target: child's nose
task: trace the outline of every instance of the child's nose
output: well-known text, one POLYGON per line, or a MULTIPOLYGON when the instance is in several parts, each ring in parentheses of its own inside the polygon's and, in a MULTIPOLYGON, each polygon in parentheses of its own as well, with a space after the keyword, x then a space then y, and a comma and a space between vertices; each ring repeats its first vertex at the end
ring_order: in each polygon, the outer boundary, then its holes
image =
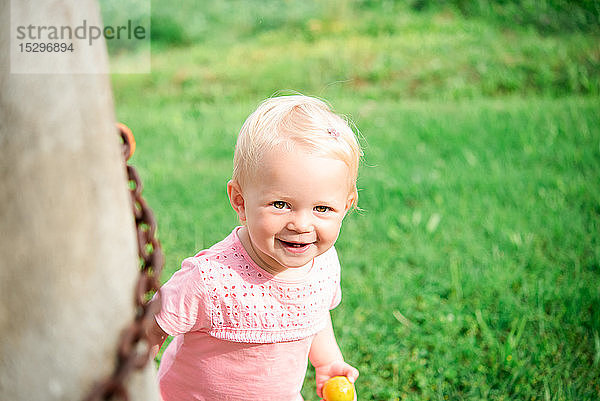
POLYGON ((289 222, 287 226, 288 229, 294 231, 302 233, 305 232, 309 232, 313 230, 312 214, 307 212, 301 211, 297 211, 292 214, 292 218, 289 222))

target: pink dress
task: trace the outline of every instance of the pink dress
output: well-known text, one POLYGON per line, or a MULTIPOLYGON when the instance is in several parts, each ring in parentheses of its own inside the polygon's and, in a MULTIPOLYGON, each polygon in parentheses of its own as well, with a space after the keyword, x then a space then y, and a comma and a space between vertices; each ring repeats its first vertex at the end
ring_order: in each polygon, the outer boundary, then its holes
POLYGON ((308 354, 314 335, 325 327, 329 310, 338 305, 341 299, 340 284, 340 266, 334 247, 313 261, 313 266, 305 276, 296 280, 284 280, 270 274, 258 267, 247 254, 237 235, 238 226, 226 239, 182 262, 182 268, 161 288, 162 310, 155 318, 159 326, 174 338, 165 351, 159 368, 158 377, 161 395, 164 401, 204 400, 209 401, 251 401, 255 400, 302 401, 300 393, 307 366, 308 354))

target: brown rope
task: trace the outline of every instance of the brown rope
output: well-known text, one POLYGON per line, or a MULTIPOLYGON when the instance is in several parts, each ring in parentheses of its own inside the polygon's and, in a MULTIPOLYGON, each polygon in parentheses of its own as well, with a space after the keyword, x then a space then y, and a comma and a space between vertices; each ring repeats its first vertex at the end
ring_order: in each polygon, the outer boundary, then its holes
MULTIPOLYGON (((159 241, 156 237, 156 221, 152 212, 142 197, 142 185, 139 175, 134 167, 126 164, 127 171, 138 240, 138 252, 141 266, 134 296, 136 311, 134 319, 122 332, 118 343, 116 365, 111 375, 95 385, 91 392, 82 400, 87 401, 95 401, 108 400, 114 397, 129 401, 128 393, 124 382, 134 370, 141 370, 149 360, 150 354, 150 345, 146 334, 153 323, 154 316, 160 307, 159 293, 155 302, 149 303, 151 295, 159 289, 160 284, 158 280, 164 263, 164 259, 159 241)), ((117 124, 123 143, 123 155, 126 163, 135 150, 135 141, 129 128, 122 124, 117 124)))

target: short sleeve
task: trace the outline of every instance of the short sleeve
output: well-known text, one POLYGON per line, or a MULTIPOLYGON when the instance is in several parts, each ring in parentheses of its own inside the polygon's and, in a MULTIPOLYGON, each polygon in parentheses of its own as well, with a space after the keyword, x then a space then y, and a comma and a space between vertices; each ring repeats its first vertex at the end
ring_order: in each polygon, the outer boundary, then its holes
POLYGON ((197 265, 198 261, 193 258, 188 258, 183 261, 182 268, 173 275, 160 289, 161 306, 161 310, 155 317, 157 323, 166 333, 173 336, 186 333, 192 331, 197 331, 210 326, 210 320, 206 311, 206 292, 202 283, 202 279, 200 269, 197 265))
POLYGON ((332 277, 332 300, 329 309, 331 310, 337 307, 341 302, 342 295, 341 292, 341 269, 340 264, 337 253, 333 246, 329 252, 330 252, 328 264, 330 265, 332 277))

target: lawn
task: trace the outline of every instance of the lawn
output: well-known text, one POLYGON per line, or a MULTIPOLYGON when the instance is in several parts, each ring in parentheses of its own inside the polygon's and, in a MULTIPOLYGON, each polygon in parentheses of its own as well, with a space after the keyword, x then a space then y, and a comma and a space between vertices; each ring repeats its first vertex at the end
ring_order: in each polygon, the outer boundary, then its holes
MULTIPOLYGON (((307 2, 281 7, 275 2, 223 2, 200 8, 185 0, 179 8, 153 4, 153 74, 112 76, 118 119, 133 128, 139 146, 133 159, 145 183, 145 196, 156 213, 167 263, 161 280, 166 281, 185 257, 222 239, 238 222, 226 199, 225 184, 230 177, 235 139, 242 122, 261 100, 280 90, 294 90, 328 99, 335 110, 351 117, 360 132, 365 155, 359 178, 361 211, 348 215, 337 246, 342 264, 343 302, 333 313, 337 337, 347 360, 362 371, 357 385, 359 400, 597 400, 600 396, 600 36, 595 30, 542 31, 536 25, 507 26, 500 20, 465 15, 451 6, 420 11, 391 2, 307 2)), ((310 368, 302 393, 307 401, 317 400, 310 368)))

